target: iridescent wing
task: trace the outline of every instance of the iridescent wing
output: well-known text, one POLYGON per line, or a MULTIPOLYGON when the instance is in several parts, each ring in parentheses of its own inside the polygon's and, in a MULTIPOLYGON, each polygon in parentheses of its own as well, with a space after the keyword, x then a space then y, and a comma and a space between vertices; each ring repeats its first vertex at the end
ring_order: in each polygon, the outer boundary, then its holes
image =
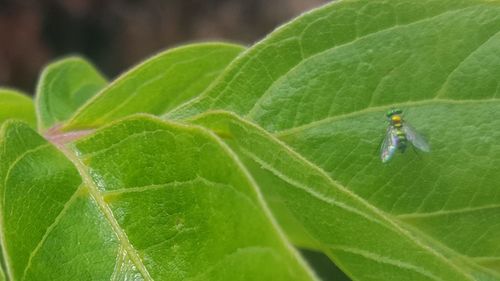
POLYGON ((425 152, 429 152, 430 151, 430 147, 428 143, 425 138, 418 133, 411 125, 406 122, 403 125, 403 129, 406 135, 406 138, 416 147, 421 150, 425 152))
POLYGON ((381 159, 383 163, 384 163, 390 160, 393 156, 397 149, 399 140, 397 136, 396 131, 392 126, 389 126, 386 132, 386 134, 381 147, 381 159))

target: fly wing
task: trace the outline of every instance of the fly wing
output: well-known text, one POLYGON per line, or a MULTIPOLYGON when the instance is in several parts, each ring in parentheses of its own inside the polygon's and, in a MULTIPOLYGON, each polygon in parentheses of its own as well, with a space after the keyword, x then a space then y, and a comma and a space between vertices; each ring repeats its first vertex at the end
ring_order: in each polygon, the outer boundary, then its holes
POLYGON ((384 163, 390 160, 396 151, 398 144, 398 138, 394 128, 391 126, 389 126, 386 132, 386 134, 383 142, 381 148, 381 159, 383 163, 384 163))
POLYGON ((406 138, 416 147, 421 150, 425 152, 429 152, 430 151, 430 147, 428 143, 425 138, 418 133, 411 125, 405 122, 403 126, 404 131, 406 135, 406 138))

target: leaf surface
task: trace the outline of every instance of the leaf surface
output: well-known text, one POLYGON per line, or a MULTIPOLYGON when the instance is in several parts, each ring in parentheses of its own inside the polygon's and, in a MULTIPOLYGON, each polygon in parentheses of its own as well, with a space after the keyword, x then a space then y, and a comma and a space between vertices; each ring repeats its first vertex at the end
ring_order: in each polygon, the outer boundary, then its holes
MULTIPOLYGON (((426 0, 422 1, 410 0, 389 1, 385 0, 346 0, 333 3, 307 13, 282 27, 248 50, 230 65, 217 82, 207 92, 191 102, 174 109, 165 116, 175 118, 193 115, 211 109, 223 109, 250 116, 262 124, 267 120, 266 129, 274 129, 287 127, 323 117, 364 108, 370 104, 372 92, 374 96, 373 104, 393 102, 395 97, 404 100, 423 99, 432 95, 432 89, 439 88, 448 75, 465 57, 488 41, 492 47, 498 31, 498 1, 478 0, 426 0), (312 115, 308 112, 312 107, 316 112, 312 115), (432 82, 421 83, 426 78, 432 82), (295 116, 290 119, 286 114, 295 116)), ((493 76, 483 74, 490 88, 496 84, 493 76)))
POLYGON ((81 108, 76 113, 66 125, 67 130, 71 129, 94 128, 105 124, 116 119, 136 113, 148 113, 159 115, 201 93, 244 48, 238 45, 219 43, 199 43, 168 50, 149 59, 122 75, 81 108))
POLYGON ((106 85, 107 81, 99 71, 85 59, 78 57, 69 57, 52 63, 46 67, 42 73, 37 85, 36 102, 38 121, 38 128, 43 131, 57 124, 65 121, 82 105, 106 85))
MULTIPOLYGON (((214 86, 202 96, 165 114, 165 118, 183 118, 214 109, 227 109, 251 120, 286 143, 334 180, 368 202, 404 229, 460 267, 462 262, 473 277, 479 280, 500 280, 500 236, 499 219, 500 193, 499 98, 500 86, 500 1, 409 1, 358 0, 337 2, 311 12, 282 27, 234 61, 214 86), (411 151, 397 156, 386 166, 380 162, 379 149, 387 124, 383 113, 392 108, 403 108, 406 120, 429 140, 432 152, 427 154, 411 151)), ((297 237, 308 238, 300 230, 301 222, 294 229, 297 237)), ((346 267, 358 265, 345 263, 346 267)))
POLYGON ((262 129, 226 112, 214 112, 200 115, 191 121, 207 127, 216 133, 235 151, 261 187, 266 200, 271 207, 280 224, 297 245, 323 251, 348 273, 354 280, 471 280, 475 278, 495 278, 494 274, 484 269, 458 253, 448 251, 436 245, 429 246, 429 241, 419 233, 406 229, 399 219, 379 209, 356 195, 338 182, 334 181, 320 168, 309 162, 262 129))
POLYGON ((16 119, 21 120, 31 125, 29 126, 36 127, 36 120, 35 111, 34 107, 33 102, 29 97, 24 94, 14 90, 4 88, 0 88, 0 125, 4 122, 9 119, 16 119))
MULTIPOLYGON (((355 280, 500 280, 500 141, 500 81, 500 2, 496 0, 348 0, 336 2, 306 14, 285 25, 235 59, 242 47, 223 44, 197 44, 167 51, 134 68, 85 103, 64 125, 66 130, 96 128, 140 111, 204 125, 219 136, 197 126, 166 123, 145 116, 119 121, 64 150, 64 154, 26 126, 11 121, 3 126, 0 148, 0 226, 4 261, 10 280, 87 280, 102 279, 245 280, 254 278, 274 280, 305 280, 314 278, 277 229, 259 195, 260 189, 281 226, 296 245, 323 251, 355 280), (402 108, 409 123, 430 140, 431 152, 427 154, 411 151, 397 155, 386 166, 381 163, 378 150, 387 125, 384 114, 390 108, 402 108), (225 109, 237 115, 222 112, 202 114, 214 109, 225 109)), ((49 111, 52 117, 66 120, 75 110, 71 107, 49 111)), ((62 91, 60 101, 67 101, 67 91, 62 91)), ((44 117, 49 127, 57 121, 44 117)))
POLYGON ((255 280, 255 276, 269 280, 316 280, 313 275, 274 224, 251 178, 238 160, 225 145, 207 131, 197 127, 172 124, 146 116, 139 116, 120 121, 66 147, 55 147, 21 122, 4 123, 0 148, 0 183, 1 205, 0 228, 5 261, 10 280, 255 280))
MULTIPOLYGON (((415 229, 421 236, 436 242, 484 268, 499 272, 500 252, 500 226, 496 223, 500 218, 499 184, 500 180, 500 148, 499 143, 500 131, 490 128, 500 128, 500 107, 497 100, 490 101, 436 102, 429 104, 406 106, 406 118, 429 137, 432 148, 431 154, 422 154, 410 149, 407 153, 398 155, 386 165, 380 162, 377 150, 386 125, 383 121, 383 109, 356 113, 347 118, 341 118, 302 130, 293 130, 279 137, 321 167, 332 177, 385 212, 390 214, 410 229, 415 229)), ((499 275, 495 273, 497 280, 499 275)))

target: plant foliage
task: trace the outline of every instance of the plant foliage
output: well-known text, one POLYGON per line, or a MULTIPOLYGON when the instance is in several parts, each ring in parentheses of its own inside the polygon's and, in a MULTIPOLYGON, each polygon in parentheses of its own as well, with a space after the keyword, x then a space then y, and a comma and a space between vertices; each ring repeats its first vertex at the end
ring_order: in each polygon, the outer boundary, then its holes
POLYGON ((331 3, 298 17, 247 49, 237 45, 222 43, 201 43, 168 50, 149 59, 109 83, 97 70, 82 58, 65 58, 46 67, 40 79, 35 102, 13 90, 0 90, 0 229, 2 280, 319 280, 312 261, 307 262, 296 249, 303 248, 323 253, 353 280, 475 280, 479 281, 500 280, 500 103, 500 2, 495 0, 348 0, 331 3), (387 124, 383 115, 390 108, 402 108, 407 120, 428 138, 432 151, 424 155, 410 150, 383 165, 378 152, 387 124))

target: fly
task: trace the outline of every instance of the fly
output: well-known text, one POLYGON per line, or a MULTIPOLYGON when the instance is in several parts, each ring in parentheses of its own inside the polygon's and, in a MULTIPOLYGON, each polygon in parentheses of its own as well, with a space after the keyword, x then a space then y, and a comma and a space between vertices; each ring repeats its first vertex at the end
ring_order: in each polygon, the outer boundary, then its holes
POLYGON ((386 113, 389 123, 381 148, 381 159, 383 163, 388 162, 394 155, 398 149, 401 153, 405 152, 409 142, 415 147, 422 151, 426 152, 430 152, 430 147, 425 138, 420 135, 410 124, 403 120, 402 115, 402 110, 398 109, 392 109, 386 113))

